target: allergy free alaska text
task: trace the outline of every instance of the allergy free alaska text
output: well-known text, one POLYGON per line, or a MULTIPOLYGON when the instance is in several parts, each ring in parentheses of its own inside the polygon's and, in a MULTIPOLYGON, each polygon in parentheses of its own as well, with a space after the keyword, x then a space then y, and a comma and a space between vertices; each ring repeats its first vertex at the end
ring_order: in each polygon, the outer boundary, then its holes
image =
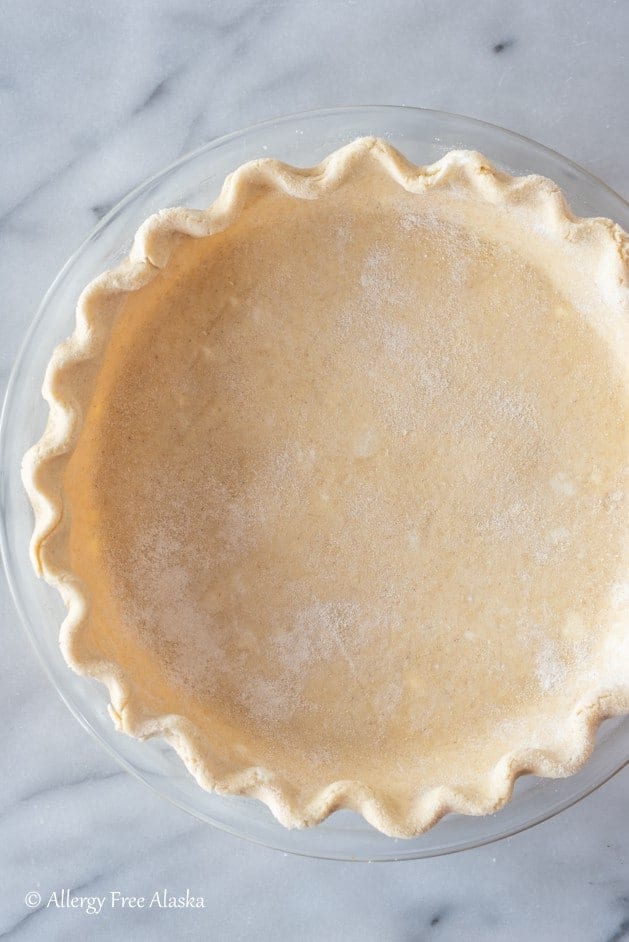
POLYGON ((166 888, 154 891, 151 896, 142 896, 126 895, 117 890, 112 890, 102 895, 84 896, 74 894, 71 890, 66 888, 51 892, 46 903, 46 908, 71 909, 80 909, 88 915, 97 915, 106 907, 114 909, 172 909, 205 908, 205 902, 203 896, 193 896, 189 889, 185 889, 185 895, 173 895, 166 888))

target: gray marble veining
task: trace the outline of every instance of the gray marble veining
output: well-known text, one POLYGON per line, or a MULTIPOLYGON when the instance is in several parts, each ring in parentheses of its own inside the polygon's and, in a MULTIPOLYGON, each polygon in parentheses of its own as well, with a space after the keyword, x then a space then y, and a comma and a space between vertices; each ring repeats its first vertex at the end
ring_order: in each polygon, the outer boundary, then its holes
MULTIPOLYGON (((412 104, 470 114, 517 130, 565 153, 627 196, 627 115, 629 8, 623 0, 428 2, 413 0, 257 0, 94 2, 47 0, 6 0, 0 33, 0 149, 4 170, 0 182, 0 274, 4 299, 0 330, 0 382, 3 388, 25 328, 54 274, 95 223, 126 191, 185 151, 223 133, 280 113, 341 104, 376 103, 412 104)), ((48 683, 18 625, 7 590, 1 584, 0 611, 3 626, 1 847, 0 935, 10 940, 194 938, 286 940, 474 940, 616 942, 629 937, 629 771, 620 774, 587 800, 545 824, 500 844, 432 861, 370 866, 305 860, 256 847, 207 828, 161 800, 121 770, 75 722, 48 683), (25 894, 69 891, 70 896, 149 896, 162 890, 204 897, 205 909, 132 909, 107 906, 98 914, 56 906, 28 909, 25 894)))

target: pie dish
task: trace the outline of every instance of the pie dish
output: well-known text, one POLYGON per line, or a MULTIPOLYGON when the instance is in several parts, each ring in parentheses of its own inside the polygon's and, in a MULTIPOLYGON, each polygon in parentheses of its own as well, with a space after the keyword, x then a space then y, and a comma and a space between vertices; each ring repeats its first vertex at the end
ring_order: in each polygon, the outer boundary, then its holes
POLYGON ((60 643, 70 666, 107 683, 116 724, 135 736, 165 735, 204 788, 261 797, 286 826, 315 824, 337 807, 352 807, 388 834, 420 834, 448 810, 485 814, 504 804, 520 771, 565 776, 585 762, 601 718, 629 710, 629 660, 626 620, 627 237, 608 220, 574 220, 553 183, 538 177, 511 178, 478 154, 455 151, 431 167, 416 168, 381 141, 363 138, 307 172, 265 160, 246 165, 229 178, 219 199, 208 211, 164 210, 141 227, 128 262, 89 285, 78 307, 76 333, 53 355, 44 386, 51 413, 46 435, 25 458, 24 479, 35 510, 34 563, 69 605, 60 643))

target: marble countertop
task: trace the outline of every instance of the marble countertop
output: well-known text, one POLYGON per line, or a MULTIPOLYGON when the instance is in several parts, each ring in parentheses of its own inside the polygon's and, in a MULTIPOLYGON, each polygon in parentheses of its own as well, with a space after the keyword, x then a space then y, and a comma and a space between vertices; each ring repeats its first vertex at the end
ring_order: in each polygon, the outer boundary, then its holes
MULTIPOLYGON (((338 104, 381 103, 412 104, 470 114, 518 131, 561 151, 629 197, 627 114, 629 6, 620 0, 442 2, 358 0, 163 0, 110 3, 6 0, 0 41, 0 110, 4 172, 0 178, 0 262, 4 301, 0 329, 0 381, 4 389, 19 343, 49 281, 103 213, 138 182, 189 149, 226 132, 278 114, 338 104)), ((616 942, 629 937, 629 768, 585 800, 547 823, 495 845, 431 861, 365 865, 307 860, 258 847, 206 827, 157 797, 119 768, 74 720, 47 681, 18 622, 3 582, 0 603, 3 630, 1 847, 0 936, 12 940, 189 939, 326 940, 474 940, 616 942), (204 898, 204 910, 129 909, 108 905, 93 915, 65 906, 59 894, 149 896, 163 889, 204 898), (55 890, 61 905, 28 908, 26 894, 38 891, 46 901, 55 890)))

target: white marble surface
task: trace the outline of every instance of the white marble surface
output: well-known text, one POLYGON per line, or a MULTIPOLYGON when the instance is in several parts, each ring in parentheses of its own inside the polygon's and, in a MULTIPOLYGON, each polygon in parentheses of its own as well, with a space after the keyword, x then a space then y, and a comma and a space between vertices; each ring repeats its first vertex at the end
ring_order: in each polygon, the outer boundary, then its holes
MULTIPOLYGON (((343 103, 404 103, 468 113, 512 128, 560 150, 629 196, 627 115, 629 8, 625 0, 548 0, 427 3, 423 0, 255 0, 95 2, 76 0, 5 0, 0 35, 0 113, 4 172, 0 178, 0 262, 4 304, 0 325, 0 381, 4 386, 20 340, 39 300, 56 271, 106 209, 135 184, 183 152, 218 135, 275 114, 343 103)), ((330 863, 290 857, 217 833, 160 800, 119 768, 74 721, 45 678, 22 632, 3 583, 0 592, 2 627, 2 778, 0 830, 0 936, 13 940, 99 939, 418 940, 474 940, 616 942, 629 937, 629 769, 592 796, 550 822, 502 843, 434 861, 378 865, 330 863), (27 908, 25 893, 70 890, 76 895, 102 896, 112 892, 148 896, 162 888, 204 897, 204 910, 124 910, 107 905, 99 915, 65 908, 27 908)))

